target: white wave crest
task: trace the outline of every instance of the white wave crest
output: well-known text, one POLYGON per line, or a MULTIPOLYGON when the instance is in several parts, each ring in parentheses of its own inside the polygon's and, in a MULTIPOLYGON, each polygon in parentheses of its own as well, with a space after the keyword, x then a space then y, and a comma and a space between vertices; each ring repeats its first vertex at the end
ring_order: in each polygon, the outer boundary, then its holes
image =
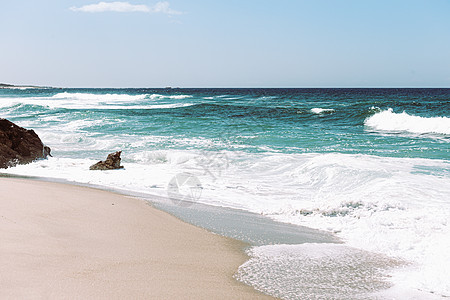
POLYGON ((190 98, 193 96, 189 95, 169 95, 151 94, 153 95, 149 95, 148 98, 153 100, 158 99, 169 99, 180 100, 190 98))
POLYGON ((183 103, 172 101, 164 101, 164 99, 177 100, 191 97, 187 95, 164 96, 158 95, 150 95, 146 94, 140 95, 116 94, 99 94, 77 93, 71 93, 63 92, 50 97, 35 97, 13 98, 2 98, 0 102, 0 107, 5 108, 20 108, 21 105, 32 105, 44 107, 52 109, 112 109, 116 110, 129 109, 166 109, 184 107, 195 105, 192 103, 183 103), (157 99, 161 101, 156 102, 157 99))
POLYGON ((156 99, 173 99, 178 100, 190 98, 193 96, 189 95, 172 95, 150 94, 141 94, 137 95, 121 94, 103 94, 81 93, 72 93, 64 92, 56 94, 51 98, 56 99, 67 99, 88 100, 111 101, 133 101, 147 99, 155 100, 156 99))
POLYGON ((315 114, 331 113, 335 111, 334 109, 317 108, 316 108, 312 108, 314 109, 311 109, 311 112, 315 114))
POLYGON ((170 96, 165 96, 168 97, 170 99, 183 99, 190 98, 193 96, 189 95, 174 95, 170 96))
POLYGON ((87 101, 130 101, 142 100, 146 98, 148 94, 135 95, 121 94, 103 94, 81 93, 74 93, 62 92, 64 93, 59 93, 51 97, 53 99, 67 99, 87 101))
POLYGON ((376 130, 387 131, 404 131, 414 133, 427 133, 450 134, 450 118, 446 117, 431 117, 427 118, 418 116, 410 115, 405 112, 399 113, 394 113, 392 108, 379 112, 370 117, 365 120, 364 124, 376 130))

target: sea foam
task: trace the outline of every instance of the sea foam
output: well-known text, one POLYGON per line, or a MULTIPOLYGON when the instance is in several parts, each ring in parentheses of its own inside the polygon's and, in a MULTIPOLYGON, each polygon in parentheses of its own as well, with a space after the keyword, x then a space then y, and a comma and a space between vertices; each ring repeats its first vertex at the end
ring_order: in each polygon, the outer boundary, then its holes
POLYGON ((313 244, 307 243, 298 245, 271 245, 254 247, 247 251, 251 258, 239 268, 236 278, 255 287, 259 290, 282 299, 369 299, 372 293, 389 288, 392 284, 388 280, 385 272, 403 263, 394 259, 349 247, 341 244, 313 244))
POLYGON ((82 93, 74 93, 65 92, 61 93, 57 93, 50 98, 55 99, 71 99, 75 100, 102 101, 132 101, 145 99, 150 95, 146 94, 132 95, 124 94, 104 94, 82 93))
POLYGON ((11 98, 1 98, 0 107, 7 109, 19 109, 24 105, 29 105, 42 107, 52 109, 97 109, 106 110, 155 109, 165 109, 185 107, 193 105, 193 103, 179 102, 175 100, 181 100, 192 97, 189 95, 170 95, 148 94, 137 95, 121 94, 103 94, 81 93, 74 93, 62 92, 49 97, 33 97, 11 98))
POLYGON ((320 114, 331 113, 335 111, 334 109, 318 108, 313 108, 312 107, 311 112, 315 114, 320 114))
POLYGON ((364 123, 367 126, 380 131, 402 132, 419 133, 419 134, 426 133, 450 134, 450 118, 446 117, 422 117, 409 114, 405 112, 399 113, 395 113, 391 107, 389 109, 376 113, 372 116, 366 119, 364 123))
MULTIPOLYGON (((204 153, 190 150, 140 151, 130 149, 125 152, 123 163, 126 169, 115 172, 91 172, 87 167, 97 161, 90 158, 82 159, 54 158, 5 170, 5 173, 56 178, 159 196, 167 196, 167 184, 176 174, 187 172, 196 175, 201 182, 203 189, 199 203, 241 209, 265 215, 276 220, 333 232, 351 247, 404 260, 412 264, 410 269, 396 271, 391 281, 404 290, 416 290, 419 286, 422 291, 450 296, 450 284, 447 279, 447 271, 450 267, 447 257, 450 250, 450 203, 446 200, 450 194, 448 162, 439 160, 379 157, 366 155, 332 154, 253 154, 225 151, 218 154, 226 158, 226 168, 212 165, 206 168, 201 164, 211 158, 204 153), (273 185, 273 178, 277 178, 277 184, 273 185)), ((118 145, 110 144, 105 148, 116 149, 118 145)), ((93 149, 101 147, 94 144, 93 149)))

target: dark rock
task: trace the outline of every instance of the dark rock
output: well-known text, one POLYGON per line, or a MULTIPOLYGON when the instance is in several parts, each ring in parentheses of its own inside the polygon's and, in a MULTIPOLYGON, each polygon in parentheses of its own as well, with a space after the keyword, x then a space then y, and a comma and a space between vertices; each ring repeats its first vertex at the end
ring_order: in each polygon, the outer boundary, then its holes
POLYGON ((26 164, 41 158, 45 158, 50 155, 51 149, 44 145, 36 133, 32 130, 28 130, 16 125, 8 120, 0 118, 0 168, 5 168, 12 167, 18 164, 26 164))
POLYGON ((43 152, 44 150, 44 154, 47 158, 47 156, 53 157, 51 154, 51 148, 47 146, 44 146, 43 152))
POLYGON ((117 151, 119 152, 112 153, 108 155, 106 160, 104 161, 100 161, 90 167, 90 170, 106 170, 121 169, 125 167, 121 166, 120 165, 121 160, 120 156, 122 151, 117 151))

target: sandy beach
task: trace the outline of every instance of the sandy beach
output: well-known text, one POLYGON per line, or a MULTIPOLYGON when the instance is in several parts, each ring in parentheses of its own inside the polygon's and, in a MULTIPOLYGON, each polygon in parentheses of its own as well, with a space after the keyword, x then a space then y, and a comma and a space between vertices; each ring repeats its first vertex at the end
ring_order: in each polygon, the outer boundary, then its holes
POLYGON ((242 250, 245 245, 240 242, 220 236, 183 222, 168 214, 152 207, 142 200, 95 189, 70 185, 1 177, 0 182, 0 299, 34 298, 59 299, 131 299, 259 299, 270 298, 237 281, 232 277, 238 267, 248 259, 242 250))

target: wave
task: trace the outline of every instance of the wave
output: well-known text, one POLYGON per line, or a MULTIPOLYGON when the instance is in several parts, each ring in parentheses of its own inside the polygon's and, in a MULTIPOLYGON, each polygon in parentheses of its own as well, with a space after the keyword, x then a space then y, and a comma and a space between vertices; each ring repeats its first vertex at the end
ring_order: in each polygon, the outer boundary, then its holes
POLYGON ((104 94, 82 93, 74 93, 62 92, 51 97, 54 99, 64 99, 87 100, 110 101, 133 101, 147 99, 152 99, 150 100, 159 99, 174 99, 179 100, 193 97, 190 95, 172 95, 150 94, 141 94, 137 95, 121 94, 104 94))
POLYGON ((312 110, 311 108, 311 112, 315 114, 318 114, 331 113, 335 111, 334 109, 317 108, 313 108, 312 110))
POLYGON ((64 92, 62 93, 58 93, 51 97, 53 99, 66 99, 86 101, 131 101, 142 100, 146 98, 148 94, 135 95, 123 94, 103 94, 81 93, 72 93, 64 92))
MULTIPOLYGON (((52 109, 85 109, 108 110, 128 110, 133 109, 137 110, 142 109, 165 109, 185 107, 195 105, 192 103, 168 103, 166 101, 155 103, 154 101, 159 95, 152 98, 153 95, 140 95, 102 94, 65 93, 61 93, 50 97, 38 97, 16 98, 2 98, 0 102, 0 107, 12 109, 20 109, 28 105, 42 107, 52 109)), ((181 97, 187 95, 181 95, 179 96, 161 96, 165 99, 185 99, 181 97)))
MULTIPOLYGON (((117 105, 93 105, 80 107, 78 108, 85 109, 109 110, 137 110, 158 109, 166 109, 179 108, 192 106, 195 104, 191 103, 176 103, 172 104, 163 104, 141 105, 129 105, 125 106, 117 105)), ((71 108, 69 107, 63 107, 66 108, 71 108)), ((72 107, 75 108, 77 107, 72 107)))
POLYGON ((190 95, 173 95, 169 96, 161 96, 161 98, 177 99, 181 99, 192 98, 192 96, 190 95))
POLYGON ((399 113, 394 113, 392 108, 376 113, 367 118, 364 123, 367 126, 379 131, 406 132, 423 134, 425 133, 446 134, 450 134, 450 118, 446 117, 423 117, 411 115, 405 112, 399 113))

